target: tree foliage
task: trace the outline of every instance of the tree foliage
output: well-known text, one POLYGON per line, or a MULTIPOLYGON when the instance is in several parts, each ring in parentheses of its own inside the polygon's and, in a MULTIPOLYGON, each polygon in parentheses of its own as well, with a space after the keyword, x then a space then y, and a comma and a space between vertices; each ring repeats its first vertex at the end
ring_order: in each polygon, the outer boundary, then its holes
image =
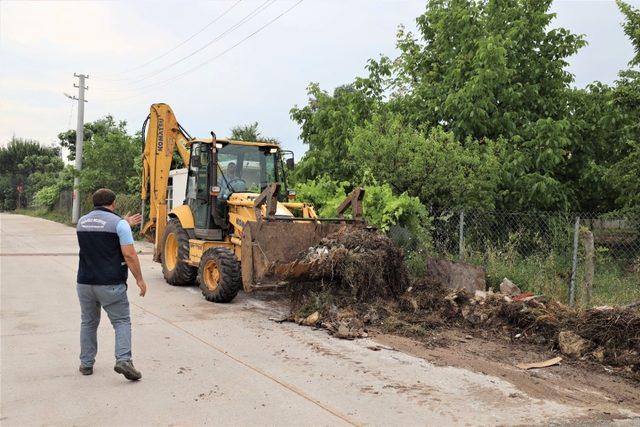
POLYGON ((83 166, 80 176, 80 191, 91 192, 103 187, 109 188, 118 193, 125 193, 129 191, 131 183, 130 179, 138 176, 138 172, 134 166, 135 160, 141 156, 142 140, 139 134, 133 136, 128 134, 126 130, 126 122, 122 121, 116 122, 112 116, 106 116, 87 125, 92 131, 92 136, 85 144, 83 152, 83 166))
POLYGON ((60 156, 60 147, 46 147, 35 141, 13 137, 8 143, 6 147, 0 147, 0 203, 3 209, 13 209, 26 206, 27 202, 42 188, 56 182, 58 174, 62 171, 64 164, 60 156), (22 188, 23 194, 18 195, 18 187, 22 188), (19 198, 21 206, 17 206, 19 198))
MULTIPOLYGON (((383 57, 367 62, 368 75, 329 93, 313 83, 308 87, 308 105, 291 109, 291 116, 301 127, 301 139, 309 147, 296 172, 299 179, 312 179, 326 174, 339 182, 357 183, 368 172, 381 182, 388 183, 396 194, 406 193, 418 197, 427 206, 434 207, 532 210, 612 211, 638 205, 638 155, 640 100, 639 73, 633 68, 623 71, 613 87, 596 82, 583 89, 572 88, 573 77, 567 70, 567 60, 586 44, 584 37, 553 26, 554 14, 550 12, 551 0, 518 1, 431 0, 416 21, 418 30, 415 34, 400 27, 397 36, 398 57, 383 57)), ((636 67, 640 53, 640 12, 621 1, 617 2, 626 19, 622 26, 637 51, 630 64, 636 67)))
MULTIPOLYGON (((363 206, 364 216, 368 223, 386 231, 395 226, 406 228, 413 236, 422 237, 421 242, 427 242, 427 233, 430 223, 427 210, 417 197, 412 197, 405 193, 395 195, 389 184, 380 184, 369 174, 362 183, 365 190, 365 196, 363 206)), ((326 175, 297 184, 296 189, 297 198, 314 206, 318 214, 322 217, 336 217, 338 207, 345 198, 351 187, 350 183, 345 181, 337 181, 326 175)))
POLYGON ((376 98, 371 96, 360 86, 355 84, 347 85, 336 88, 332 95, 320 89, 319 85, 312 83, 308 88, 309 103, 302 108, 294 107, 291 111, 291 118, 301 126, 301 138, 308 147, 308 151, 298 165, 296 173, 298 179, 309 179, 322 174, 328 174, 337 180, 349 180, 356 171, 356 165, 347 157, 348 143, 356 126, 361 125, 368 119, 375 110, 377 105, 376 98))
POLYGON ((377 181, 388 183, 398 193, 406 193, 419 198, 424 203, 436 208, 461 208, 465 207, 484 208, 493 208, 493 196, 499 182, 499 165, 496 153, 496 144, 488 140, 482 145, 472 143, 464 144, 457 140, 452 132, 447 132, 438 127, 433 128, 427 136, 404 124, 398 114, 391 114, 386 116, 376 115, 363 126, 355 129, 349 148, 349 154, 356 164, 360 165, 360 174, 371 174, 377 181))
POLYGON ((262 142, 276 143, 279 141, 275 138, 267 137, 263 136, 259 130, 259 126, 258 122, 254 122, 246 125, 239 125, 232 127, 230 139, 235 140, 262 142))

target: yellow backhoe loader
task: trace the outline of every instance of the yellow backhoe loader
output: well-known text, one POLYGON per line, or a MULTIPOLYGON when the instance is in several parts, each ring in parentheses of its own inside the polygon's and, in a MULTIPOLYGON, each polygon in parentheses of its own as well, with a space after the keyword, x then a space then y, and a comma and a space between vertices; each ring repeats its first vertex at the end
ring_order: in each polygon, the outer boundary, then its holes
POLYGON ((168 104, 153 104, 143 126, 144 145, 141 190, 143 220, 141 233, 154 243, 154 260, 161 263, 165 280, 172 285, 190 285, 197 281, 206 299, 215 302, 230 302, 242 287, 247 292, 281 285, 300 275, 305 266, 297 264, 295 269, 281 267, 293 263, 301 252, 318 243, 324 237, 343 228, 365 226, 362 216, 362 199, 365 191, 357 187, 339 207, 337 218, 318 218, 312 206, 295 201, 295 194, 286 188, 286 175, 293 167, 293 153, 281 149, 278 143, 241 141, 217 138, 213 131, 210 138, 193 138, 179 123, 168 104), (184 203, 168 212, 167 195, 171 165, 176 152, 188 170, 184 203), (344 213, 350 207, 352 211, 351 218, 344 218, 344 213))

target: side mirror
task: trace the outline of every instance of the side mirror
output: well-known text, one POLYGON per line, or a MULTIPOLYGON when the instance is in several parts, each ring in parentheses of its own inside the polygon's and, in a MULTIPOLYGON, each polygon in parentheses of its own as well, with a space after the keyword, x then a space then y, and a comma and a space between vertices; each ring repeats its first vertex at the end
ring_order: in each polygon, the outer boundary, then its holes
POLYGON ((286 159, 286 166, 289 170, 293 170, 295 166, 294 162, 294 158, 292 157, 286 159))
POLYGON ((201 166, 200 157, 201 156, 193 156, 191 159, 191 166, 195 168, 199 168, 201 166))

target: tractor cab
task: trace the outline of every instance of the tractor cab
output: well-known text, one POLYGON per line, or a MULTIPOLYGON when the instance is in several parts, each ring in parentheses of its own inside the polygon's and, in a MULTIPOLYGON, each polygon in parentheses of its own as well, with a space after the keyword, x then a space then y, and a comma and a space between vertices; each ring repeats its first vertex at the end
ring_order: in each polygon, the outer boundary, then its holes
POLYGON ((280 193, 277 198, 284 201, 287 197, 286 186, 286 170, 293 165, 293 152, 282 151, 277 143, 265 143, 230 140, 190 140, 190 155, 185 202, 191 209, 193 215, 195 236, 209 240, 222 240, 229 229, 229 200, 234 194, 241 195, 243 199, 253 199, 274 183, 282 183, 280 193))

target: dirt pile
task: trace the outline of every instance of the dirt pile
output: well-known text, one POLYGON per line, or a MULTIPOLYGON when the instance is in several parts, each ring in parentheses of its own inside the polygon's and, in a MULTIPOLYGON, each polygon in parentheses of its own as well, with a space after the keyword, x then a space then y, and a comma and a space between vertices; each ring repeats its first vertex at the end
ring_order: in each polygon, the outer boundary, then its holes
POLYGON ((512 295, 489 291, 477 291, 473 294, 463 290, 452 291, 432 281, 414 280, 410 286, 401 251, 385 236, 366 230, 358 230, 328 236, 318 245, 300 255, 298 262, 312 265, 304 280, 292 289, 291 313, 288 320, 311 326, 323 327, 336 336, 349 339, 367 336, 372 329, 422 339, 436 328, 457 327, 476 329, 510 339, 514 342, 521 340, 564 351, 567 356, 578 358, 586 358, 611 366, 620 367, 640 380, 640 307, 601 307, 588 310, 576 310, 548 298, 527 293, 512 295))
POLYGON ((513 340, 525 340, 560 350, 569 356, 579 358, 586 357, 611 366, 627 367, 631 371, 640 374, 640 309, 632 307, 600 307, 587 310, 573 309, 561 303, 539 296, 508 296, 501 293, 487 292, 476 292, 473 296, 465 291, 448 291, 438 286, 418 282, 402 296, 399 305, 401 313, 395 313, 396 320, 414 326, 407 329, 415 331, 416 323, 423 328, 446 325, 454 325, 481 329, 492 333, 506 335, 513 340))
POLYGON ((372 230, 364 229, 342 231, 329 235, 317 245, 300 254, 297 260, 286 267, 284 274, 288 276, 298 275, 298 283, 292 288, 291 301, 291 313, 288 320, 311 326, 321 326, 340 338, 355 338, 367 336, 366 326, 378 321, 381 317, 377 310, 384 301, 396 301, 405 293, 410 281, 404 262, 403 252, 388 238, 372 230))
POLYGON ((362 303, 374 301, 379 298, 397 299, 405 291, 409 283, 407 271, 404 264, 402 251, 394 245, 390 239, 372 230, 363 229, 343 230, 325 237, 319 244, 300 254, 297 260, 286 267, 289 271, 289 276, 297 276, 300 282, 328 284, 332 293, 337 293, 344 297, 349 296, 356 302, 362 303))

